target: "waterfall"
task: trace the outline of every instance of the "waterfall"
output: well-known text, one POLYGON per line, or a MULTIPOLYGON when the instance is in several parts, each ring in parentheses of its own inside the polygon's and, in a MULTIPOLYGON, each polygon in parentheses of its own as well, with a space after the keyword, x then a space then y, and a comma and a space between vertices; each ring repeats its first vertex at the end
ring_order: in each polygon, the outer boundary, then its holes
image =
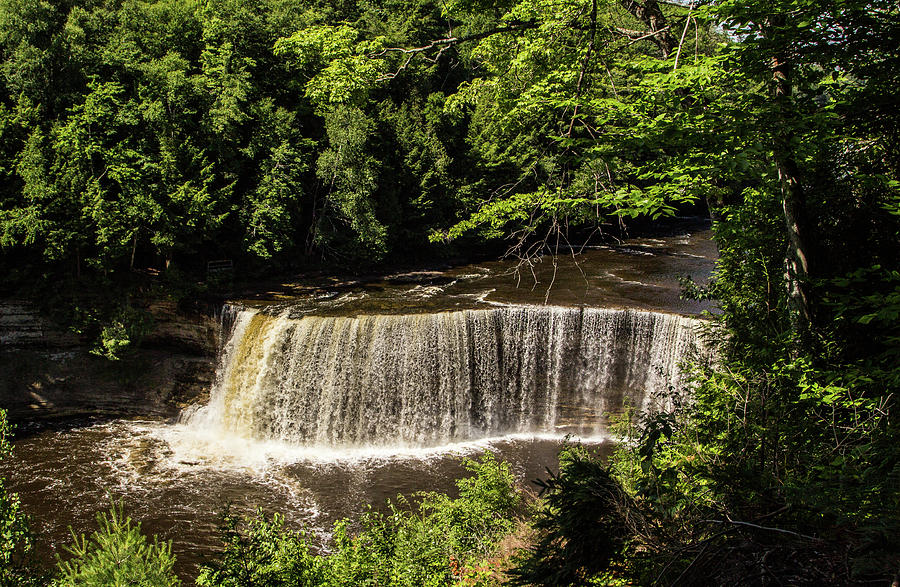
POLYGON ((627 402, 638 408, 645 406, 655 392, 683 387, 680 365, 696 346, 696 320, 669 314, 617 309, 514 306, 428 314, 339 317, 270 315, 250 308, 235 314, 231 334, 221 354, 217 379, 208 405, 186 416, 187 425, 220 429, 223 433, 261 440, 275 440, 313 446, 431 446, 510 433, 575 431, 581 433, 602 431, 605 413, 620 411, 627 402))

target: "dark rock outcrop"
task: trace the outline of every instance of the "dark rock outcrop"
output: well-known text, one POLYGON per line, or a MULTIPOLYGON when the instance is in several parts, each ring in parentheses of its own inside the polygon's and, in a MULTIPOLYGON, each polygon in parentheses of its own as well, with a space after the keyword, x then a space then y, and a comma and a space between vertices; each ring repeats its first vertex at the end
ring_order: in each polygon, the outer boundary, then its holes
POLYGON ((0 406, 7 410, 12 421, 44 421, 80 417, 173 417, 183 405, 200 399, 207 393, 213 381, 220 328, 214 310, 199 308, 189 311, 180 310, 174 302, 163 300, 150 303, 149 310, 153 318, 153 327, 140 346, 121 360, 113 361, 92 355, 86 342, 43 317, 32 304, 23 300, 2 300, 0 304, 0 406))

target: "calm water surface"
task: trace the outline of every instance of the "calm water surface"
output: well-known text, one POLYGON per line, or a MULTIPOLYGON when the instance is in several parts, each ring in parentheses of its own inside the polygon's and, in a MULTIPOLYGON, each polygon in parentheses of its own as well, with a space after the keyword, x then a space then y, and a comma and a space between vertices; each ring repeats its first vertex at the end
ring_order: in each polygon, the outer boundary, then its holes
POLYGON ((465 265, 444 270, 401 273, 357 282, 332 277, 273 285, 245 296, 239 301, 252 306, 271 306, 274 313, 288 306, 293 314, 335 315, 420 313, 467 309, 481 309, 499 305, 543 305, 620 308, 632 308, 689 315, 715 309, 710 303, 682 299, 680 279, 686 277, 705 285, 718 255, 711 231, 705 223, 687 219, 681 230, 672 235, 630 239, 619 243, 580 249, 555 258, 543 257, 525 263, 510 259, 465 265))

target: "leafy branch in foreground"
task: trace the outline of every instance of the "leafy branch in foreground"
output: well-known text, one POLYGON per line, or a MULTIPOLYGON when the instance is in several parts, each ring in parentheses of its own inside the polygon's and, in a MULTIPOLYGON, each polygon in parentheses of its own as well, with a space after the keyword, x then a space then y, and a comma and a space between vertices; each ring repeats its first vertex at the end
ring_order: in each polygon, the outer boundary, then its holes
MULTIPOLYGON (((5 486, 5 479, 0 476, 0 587, 15 587, 40 584, 41 580, 28 567, 32 553, 33 543, 26 516, 22 511, 18 495, 7 490, 5 486)), ((12 451, 10 440, 11 429, 5 411, 0 407, 0 459, 9 458, 12 451)))

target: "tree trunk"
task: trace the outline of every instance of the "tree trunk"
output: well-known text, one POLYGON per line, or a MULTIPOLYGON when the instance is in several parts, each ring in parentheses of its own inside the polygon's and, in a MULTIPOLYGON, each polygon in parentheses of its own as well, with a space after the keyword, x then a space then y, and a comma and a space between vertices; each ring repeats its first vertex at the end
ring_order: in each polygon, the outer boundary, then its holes
POLYGON ((809 265, 804 226, 805 195, 799 183, 799 175, 796 164, 790 156, 784 157, 784 153, 776 153, 776 164, 782 188, 783 209, 788 241, 785 257, 785 277, 788 290, 788 299, 793 325, 799 334, 805 335, 809 328, 811 320, 808 295, 809 279, 809 265))
POLYGON ((134 265, 137 245, 138 237, 138 231, 136 230, 133 236, 133 243, 131 255, 130 260, 130 270, 133 271, 134 269, 134 265))
POLYGON ((778 112, 780 129, 774 143, 774 158, 781 186, 783 208, 787 239, 787 247, 785 257, 785 279, 792 325, 801 338, 808 334, 811 323, 811 317, 808 291, 810 274, 808 247, 808 225, 806 217, 806 197, 802 186, 800 171, 791 145, 793 137, 792 120, 795 115, 791 106, 791 65, 785 58, 778 56, 772 59, 773 96, 778 112))

